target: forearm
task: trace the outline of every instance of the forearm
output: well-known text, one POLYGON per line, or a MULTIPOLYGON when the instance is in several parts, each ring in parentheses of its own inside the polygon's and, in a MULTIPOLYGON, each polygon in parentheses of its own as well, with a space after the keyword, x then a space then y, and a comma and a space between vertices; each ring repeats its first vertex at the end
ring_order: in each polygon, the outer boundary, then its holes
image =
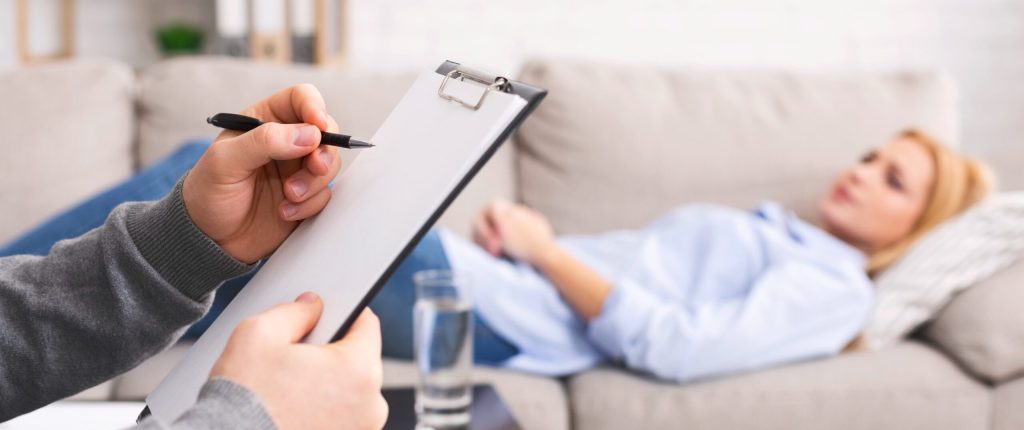
POLYGON ((249 266, 231 260, 191 225, 180 199, 180 190, 160 202, 126 204, 116 208, 104 225, 79 238, 58 243, 47 257, 19 256, 0 259, 0 364, 0 422, 16 416, 106 380, 133 367, 175 340, 180 329, 201 317, 208 305, 208 292, 224 280, 245 272, 249 266))
POLYGON ((544 251, 539 254, 533 264, 540 271, 553 283, 565 299, 581 317, 588 321, 600 315, 606 299, 612 288, 612 283, 561 247, 556 242, 552 242, 544 251))
POLYGON ((587 337, 609 357, 622 360, 628 367, 648 372, 661 378, 681 382, 836 354, 859 330, 871 309, 870 286, 857 278, 864 278, 859 270, 850 270, 851 276, 846 278, 801 261, 787 261, 770 266, 752 280, 747 294, 693 301, 672 300, 654 293, 627 278, 620 279, 607 299, 602 315, 590 322, 587 337))

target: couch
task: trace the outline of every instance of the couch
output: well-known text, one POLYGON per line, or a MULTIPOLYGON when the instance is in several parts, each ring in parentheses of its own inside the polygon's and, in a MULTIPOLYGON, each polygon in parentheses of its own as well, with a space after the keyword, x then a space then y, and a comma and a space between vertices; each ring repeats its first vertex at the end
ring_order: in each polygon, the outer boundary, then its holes
MULTIPOLYGON (((475 210, 494 197, 518 200, 548 214, 558 233, 582 233, 639 226, 672 207, 690 201, 709 201, 748 209, 762 199, 776 199, 807 219, 814 219, 814 203, 835 173, 870 147, 881 143, 905 126, 918 126, 969 151, 969 142, 958 143, 958 104, 954 82, 938 72, 790 72, 786 71, 673 69, 563 61, 537 61, 527 64, 518 77, 550 91, 548 99, 495 156, 445 214, 440 224, 466 235, 475 210)), ((960 295, 909 340, 883 351, 862 352, 683 385, 669 384, 611 365, 559 380, 489 368, 476 368, 475 379, 493 384, 526 429, 698 428, 703 429, 1024 429, 1024 313, 1018 312, 1024 296, 1024 263, 1018 263, 960 295)), ((138 70, 114 62, 80 61, 1 71, 0 144, 6 156, 0 174, 0 242, 9 239, 55 212, 130 175, 189 140, 216 134, 203 120, 214 112, 236 111, 279 88, 304 81, 318 85, 344 131, 369 137, 411 82, 413 74, 373 75, 211 58, 181 58, 138 70), (54 161, 59 169, 41 171, 32 160, 54 161)), ((140 400, 159 382, 189 346, 181 342, 124 375, 78 395, 75 399, 140 400)), ((387 360, 384 373, 387 386, 411 386, 416 375, 410 363, 387 360)))

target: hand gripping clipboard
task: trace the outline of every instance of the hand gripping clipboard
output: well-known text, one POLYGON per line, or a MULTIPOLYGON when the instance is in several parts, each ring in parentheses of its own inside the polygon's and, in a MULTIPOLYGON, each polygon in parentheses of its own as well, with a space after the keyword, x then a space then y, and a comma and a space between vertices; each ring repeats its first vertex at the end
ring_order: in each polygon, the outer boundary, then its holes
POLYGON ((333 199, 317 217, 304 221, 282 245, 146 400, 147 406, 138 419, 154 414, 164 422, 172 422, 193 404, 233 329, 241 320, 283 302, 291 301, 303 291, 318 292, 326 304, 320 322, 303 341, 322 344, 341 338, 394 271, 483 165, 546 96, 545 90, 499 76, 489 75, 449 61, 420 75, 371 140, 377 147, 365 151, 336 179, 333 199))

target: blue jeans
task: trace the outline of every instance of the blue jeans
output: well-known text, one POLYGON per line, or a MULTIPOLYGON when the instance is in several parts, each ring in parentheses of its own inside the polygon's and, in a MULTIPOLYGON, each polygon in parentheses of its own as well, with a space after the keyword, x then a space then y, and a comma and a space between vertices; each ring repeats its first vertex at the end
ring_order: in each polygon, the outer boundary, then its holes
MULTIPOLYGON (((43 223, 12 242, 0 247, 0 257, 19 254, 46 255, 56 242, 80 236, 102 225, 111 211, 123 202, 159 200, 169 193, 180 178, 194 165, 209 146, 208 140, 186 144, 168 157, 138 173, 120 184, 91 198, 43 223)), ((412 274, 420 270, 450 268, 437 232, 430 232, 388 280, 370 306, 380 317, 382 323, 384 356, 398 358, 412 358, 412 313, 415 300, 415 290, 412 283, 412 274)), ((474 356, 478 364, 499 364, 519 352, 514 346, 497 335, 475 315, 474 356)), ((218 289, 211 310, 185 333, 184 338, 196 338, 203 333, 257 271, 228 281, 218 289)))

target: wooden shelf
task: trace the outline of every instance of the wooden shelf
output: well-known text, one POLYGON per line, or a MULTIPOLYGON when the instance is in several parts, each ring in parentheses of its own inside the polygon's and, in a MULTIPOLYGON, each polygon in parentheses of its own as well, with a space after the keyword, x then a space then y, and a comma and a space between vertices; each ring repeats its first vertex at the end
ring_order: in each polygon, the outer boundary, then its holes
POLYGON ((75 54, 75 0, 61 0, 60 25, 62 47, 56 52, 40 54, 31 52, 30 41, 30 0, 16 0, 16 8, 17 46, 19 58, 23 64, 30 64, 51 61, 68 58, 75 54))

